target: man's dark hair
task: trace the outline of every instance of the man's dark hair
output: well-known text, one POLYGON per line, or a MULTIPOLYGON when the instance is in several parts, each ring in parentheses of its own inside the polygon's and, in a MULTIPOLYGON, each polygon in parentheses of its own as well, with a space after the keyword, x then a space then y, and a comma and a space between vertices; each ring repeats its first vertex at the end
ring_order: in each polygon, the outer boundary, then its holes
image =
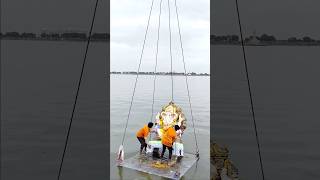
POLYGON ((176 132, 178 130, 181 128, 177 125, 174 126, 176 132))
POLYGON ((152 128, 153 124, 152 122, 149 122, 148 125, 149 128, 152 128))

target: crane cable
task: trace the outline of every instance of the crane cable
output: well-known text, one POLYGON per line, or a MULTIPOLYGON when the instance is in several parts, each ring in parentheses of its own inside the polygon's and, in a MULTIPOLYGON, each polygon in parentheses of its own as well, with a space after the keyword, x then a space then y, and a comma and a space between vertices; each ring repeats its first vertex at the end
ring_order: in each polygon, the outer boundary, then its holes
POLYGON ((254 106, 253 101, 251 88, 249 76, 247 64, 245 47, 244 46, 243 34, 242 29, 240 15, 239 9, 238 0, 234 0, 236 1, 236 6, 238 21, 239 29, 240 33, 241 43, 243 55, 244 64, 245 68, 246 75, 248 88, 250 100, 251 106, 251 110, 253 121, 254 126, 255 134, 257 145, 259 158, 260 166, 261 171, 262 179, 265 180, 262 158, 259 139, 257 129, 256 121, 255 117, 254 106))
POLYGON ((85 66, 88 52, 89 46, 91 41, 91 37, 95 19, 96 15, 97 8, 99 0, 96 0, 96 2, 94 8, 93 15, 89 32, 89 35, 87 41, 85 52, 80 75, 78 83, 73 106, 69 124, 67 133, 64 146, 63 152, 61 158, 58 174, 57 179, 60 180, 64 159, 66 152, 67 147, 71 129, 74 115, 75 110, 79 94, 80 87, 82 80, 85 66))
POLYGON ((155 62, 154 73, 153 90, 152 106, 151 115, 151 119, 150 119, 152 122, 154 110, 155 92, 156 86, 156 77, 158 61, 159 42, 160 32, 161 18, 161 14, 162 0, 160 0, 160 5, 158 21, 157 39, 156 52, 155 62))
POLYGON ((176 15, 178 26, 179 33, 180 45, 182 57, 184 68, 185 79, 186 85, 188 96, 189 106, 191 114, 192 123, 193 127, 193 131, 195 140, 196 150, 196 156, 199 157, 199 151, 197 139, 195 128, 194 118, 192 108, 190 93, 189 88, 188 77, 186 69, 186 65, 185 60, 184 51, 182 43, 182 39, 179 17, 178 13, 178 9, 176 0, 175 1, 175 5, 176 15))
MULTIPOLYGON (((178 9, 177 5, 176 0, 175 1, 175 6, 176 16, 178 24, 180 43, 181 50, 184 67, 185 80, 187 88, 189 105, 190 110, 192 119, 194 138, 195 138, 196 152, 196 156, 199 157, 199 151, 196 133, 195 130, 194 116, 193 115, 191 100, 189 89, 188 79, 187 74, 184 55, 184 51, 183 49, 181 33, 179 20, 178 9)), ((130 115, 133 103, 134 95, 135 95, 136 87, 139 75, 144 50, 146 39, 148 32, 150 22, 150 18, 152 13, 153 8, 154 0, 152 0, 152 2, 149 13, 148 21, 146 29, 143 43, 142 50, 140 58, 134 86, 130 104, 129 111, 127 115, 126 123, 122 139, 121 145, 123 146, 127 129, 130 115)), ((151 119, 153 118, 154 104, 155 87, 156 77, 156 73, 158 57, 159 37, 160 28, 161 8, 162 0, 161 0, 160 5, 158 30, 157 46, 156 53, 156 62, 154 71, 153 94, 152 110, 151 119)), ((170 4, 169 0, 168 1, 169 17, 170 47, 171 69, 171 80, 172 86, 171 97, 173 102, 173 80, 172 61, 172 56, 171 35, 171 25, 170 18, 171 20, 170 13, 170 4)))
POLYGON ((168 3, 168 12, 169 22, 168 20, 169 30, 170 50, 170 67, 171 83, 171 99, 172 103, 174 101, 173 90, 173 71, 172 56, 172 39, 171 35, 172 37, 171 26, 171 19, 170 8, 170 4, 169 0, 167 1, 168 3))
POLYGON ((143 55, 145 46, 146 38, 148 33, 150 21, 150 19, 152 12, 153 8, 154 0, 152 0, 152 3, 150 8, 148 20, 146 29, 145 33, 144 38, 142 49, 140 57, 139 62, 138 68, 135 81, 133 92, 131 98, 131 100, 129 110, 127 116, 126 123, 122 139, 121 145, 123 146, 127 129, 130 115, 133 103, 133 101, 136 89, 138 79, 141 65, 143 55))
MULTIPOLYGON (((2 52, 2 36, 0 39, 0 180, 3 178, 1 178, 2 176, 2 147, 1 149, 2 145, 2 86, 3 88, 2 83, 2 63, 1 59, 2 55, 1 50, 2 52)), ((2 28, 1 24, 2 24, 1 18, 0 18, 0 32, 2 28)), ((0 2, 0 9, 2 9, 2 5, 1 5, 2 3, 0 2)), ((0 16, 1 17, 2 13, 2 11, 0 11, 0 16)))

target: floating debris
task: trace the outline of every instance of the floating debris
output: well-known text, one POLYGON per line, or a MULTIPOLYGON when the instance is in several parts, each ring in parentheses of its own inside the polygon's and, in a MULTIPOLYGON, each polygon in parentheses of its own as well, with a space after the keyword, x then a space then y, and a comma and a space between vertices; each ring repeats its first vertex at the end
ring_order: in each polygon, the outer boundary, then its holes
POLYGON ((211 180, 239 180, 239 174, 238 170, 231 160, 229 158, 229 151, 227 147, 225 146, 220 145, 215 142, 211 142, 210 145, 210 152, 211 172, 211 180))

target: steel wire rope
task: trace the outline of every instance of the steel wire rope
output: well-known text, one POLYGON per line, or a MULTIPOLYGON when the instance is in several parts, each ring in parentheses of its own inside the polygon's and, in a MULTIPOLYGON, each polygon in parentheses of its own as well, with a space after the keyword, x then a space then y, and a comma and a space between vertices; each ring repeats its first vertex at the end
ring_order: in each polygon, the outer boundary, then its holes
POLYGON ((188 96, 189 105, 191 116, 193 128, 194 138, 195 138, 196 152, 196 156, 199 157, 199 151, 197 139, 195 128, 194 118, 192 108, 190 93, 189 88, 188 77, 186 69, 186 66, 184 52, 182 40, 182 38, 180 24, 178 9, 176 0, 175 1, 175 5, 176 15, 178 27, 180 43, 181 52, 184 68, 185 79, 186 85, 188 96))
POLYGON ((254 107, 253 101, 252 94, 251 86, 249 76, 247 64, 246 53, 244 45, 243 34, 241 22, 239 7, 238 0, 235 0, 236 4, 236 8, 238 20, 239 29, 241 41, 242 50, 243 54, 244 65, 245 67, 245 71, 247 82, 249 94, 250 100, 252 117, 254 126, 256 140, 258 151, 260 167, 262 178, 264 180, 265 178, 263 166, 261 151, 259 139, 256 122, 254 107))
POLYGON ((156 76, 157 70, 158 60, 159 44, 160 32, 161 18, 161 14, 162 0, 160 0, 160 5, 158 21, 157 38, 156 53, 155 62, 154 73, 153 90, 152 106, 151 115, 151 122, 153 118, 154 108, 155 94, 156 84, 156 80, 157 74, 156 76))
POLYGON ((172 58, 173 60, 172 55, 172 38, 171 23, 171 17, 170 8, 170 4, 169 0, 167 1, 168 3, 168 13, 169 17, 168 15, 169 19, 168 23, 169 25, 169 36, 170 52, 170 66, 171 82, 171 99, 172 103, 174 101, 173 90, 174 83, 173 82, 173 69, 172 58))
POLYGON ((124 144, 125 137, 128 125, 130 115, 133 103, 133 101, 136 89, 138 79, 141 65, 143 55, 145 46, 146 38, 148 33, 150 21, 150 19, 152 12, 153 8, 154 0, 152 0, 152 2, 149 13, 147 25, 145 32, 143 44, 139 61, 138 69, 137 72, 134 86, 133 91, 131 98, 131 100, 129 110, 127 116, 126 123, 122 139, 121 145, 123 146, 124 144))
POLYGON ((71 127, 72 127, 73 119, 78 98, 81 84, 84 72, 84 70, 87 58, 88 51, 91 40, 92 32, 95 20, 96 14, 97 9, 99 0, 96 0, 95 4, 90 28, 86 45, 85 52, 82 64, 80 76, 79 78, 76 92, 71 115, 67 133, 64 146, 63 152, 61 158, 57 179, 59 180, 60 179, 63 165, 64 159, 66 152, 70 135, 71 127))

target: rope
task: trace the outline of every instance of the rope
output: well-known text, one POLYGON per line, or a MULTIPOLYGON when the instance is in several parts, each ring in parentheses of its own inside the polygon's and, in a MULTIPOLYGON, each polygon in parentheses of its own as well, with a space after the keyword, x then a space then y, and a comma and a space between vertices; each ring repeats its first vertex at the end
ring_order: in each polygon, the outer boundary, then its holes
POLYGON ((184 69, 185 79, 188 95, 189 106, 191 114, 193 128, 195 141, 196 145, 196 155, 199 156, 199 150, 198 146, 196 133, 195 130, 195 126, 193 113, 192 108, 191 99, 189 90, 188 79, 185 62, 184 51, 182 43, 182 39, 180 27, 179 17, 178 13, 178 9, 177 5, 176 0, 175 1, 176 17, 177 18, 179 34, 180 43, 182 58, 184 66, 184 69))
POLYGON ((157 75, 156 77, 157 67, 158 58, 159 42, 160 32, 161 16, 161 10, 162 0, 160 2, 159 18, 158 31, 157 39, 156 52, 155 62, 154 73, 153 91, 152 107, 151 116, 151 122, 153 118, 154 109, 155 93, 156 83, 156 79, 157 75))
POLYGON ((139 64, 136 76, 134 87, 131 99, 131 103, 130 104, 129 110, 126 121, 126 125, 124 131, 122 140, 121 145, 125 144, 124 143, 124 141, 128 125, 128 123, 132 107, 134 95, 135 95, 136 87, 139 74, 142 60, 145 44, 148 31, 149 27, 150 19, 153 7, 154 1, 155 0, 152 0, 152 4, 151 5, 149 14, 148 21, 145 33, 142 49, 139 61, 139 64))
MULTIPOLYGON (((2 145, 2 117, 1 119, 2 115, 2 97, 1 99, 2 95, 2 63, 1 59, 2 55, 1 53, 2 47, 1 48, 2 40, 2 36, 0 39, 0 180, 2 179, 2 147, 1 149, 2 145)), ((1 18, 0 18, 0 33, 2 28, 1 25, 2 23, 1 18)), ((0 9, 2 9, 1 0, 0 2, 0 9)), ((2 14, 2 10, 0 13, 0 17, 1 17, 3 16, 1 16, 2 14)))
POLYGON ((168 0, 168 4, 169 18, 169 27, 170 37, 169 35, 170 43, 170 56, 171 68, 170 70, 171 74, 170 72, 171 76, 171 91, 172 89, 171 96, 171 100, 173 103, 173 73, 172 68, 173 70, 172 65, 172 50, 171 35, 171 22, 170 18, 171 20, 170 13, 170 5, 169 0, 168 0))
POLYGON ((249 95, 250 99, 252 116, 254 124, 255 135, 258 149, 258 153, 259 157, 260 166, 262 177, 263 180, 265 179, 265 175, 264 175, 262 159, 261 154, 259 139, 257 129, 255 116, 254 107, 253 101, 251 88, 249 76, 247 64, 245 48, 244 47, 243 35, 241 23, 238 1, 239 0, 236 0, 236 8, 237 12, 239 29, 240 31, 241 43, 243 54, 243 58, 245 67, 247 82, 249 93, 249 95))
POLYGON ((78 98, 80 87, 81 84, 84 71, 84 69, 86 62, 88 51, 91 39, 91 36, 94 24, 96 14, 98 3, 99 0, 96 0, 92 19, 90 28, 89 35, 86 46, 84 57, 81 70, 80 76, 77 87, 75 98, 71 115, 68 129, 66 137, 64 146, 63 153, 61 157, 61 160, 58 173, 57 179, 59 180, 61 176, 61 173, 65 155, 68 144, 68 142, 72 125, 74 114, 78 98))

